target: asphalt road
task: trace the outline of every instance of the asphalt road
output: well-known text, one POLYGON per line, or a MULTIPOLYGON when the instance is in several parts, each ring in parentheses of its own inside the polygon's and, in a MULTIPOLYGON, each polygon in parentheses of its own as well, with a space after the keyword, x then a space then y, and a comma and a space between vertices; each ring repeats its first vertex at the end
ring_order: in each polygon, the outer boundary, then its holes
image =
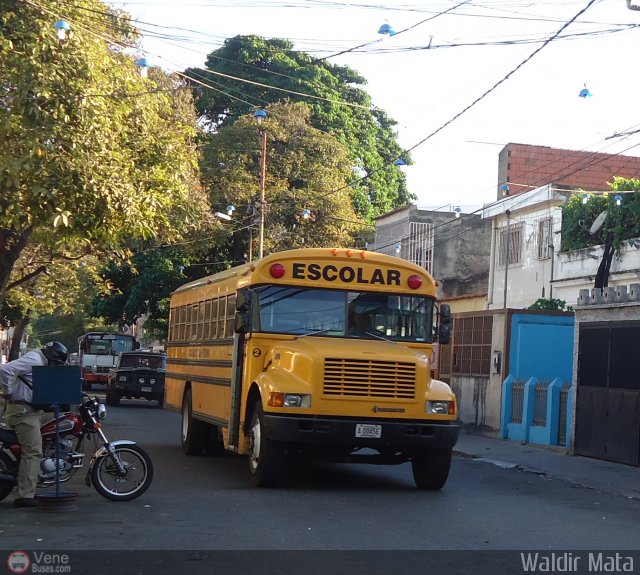
MULTIPOLYGON (((290 465, 278 489, 255 489, 249 485, 246 459, 240 456, 196 457, 183 455, 179 444, 180 416, 147 402, 123 400, 120 408, 109 407, 103 430, 110 439, 135 439, 151 456, 156 470, 152 486, 142 497, 130 502, 110 502, 84 484, 82 472, 62 489, 79 493, 75 510, 48 513, 37 509, 13 509, 11 497, 0 503, 0 548, 7 552, 18 549, 75 552, 79 566, 83 557, 95 562, 96 553, 85 554, 77 552, 113 550, 97 566, 105 568, 111 560, 118 562, 118 573, 161 573, 163 566, 175 570, 174 560, 190 560, 190 574, 216 557, 217 572, 244 572, 238 560, 252 573, 257 566, 267 573, 270 560, 298 557, 293 566, 302 567, 305 558, 321 572, 373 572, 387 564, 386 573, 410 572, 434 558, 413 551, 456 550, 455 554, 437 555, 440 566, 460 560, 475 573, 481 573, 479 558, 501 557, 507 564, 504 571, 484 559, 492 573, 513 573, 519 554, 496 554, 495 550, 535 550, 577 553, 581 550, 639 550, 640 502, 583 488, 514 469, 507 469, 469 459, 455 457, 447 486, 439 492, 423 492, 415 489, 409 464, 397 466, 347 465, 290 465), (125 550, 150 551, 155 553, 116 553, 125 550), (162 558, 150 571, 143 566, 162 558), (332 563, 323 570, 318 567, 330 558, 332 563), (326 554, 325 550, 350 552, 326 554), (306 551, 302 558, 293 551, 306 551), (459 554, 466 549, 477 553, 459 554)), ((306 574, 314 571, 307 566, 299 571, 306 574)), ((279 567, 272 572, 296 572, 279 567)), ((633 571, 640 573, 640 556, 633 571)), ((442 573, 457 572, 457 565, 442 573)))

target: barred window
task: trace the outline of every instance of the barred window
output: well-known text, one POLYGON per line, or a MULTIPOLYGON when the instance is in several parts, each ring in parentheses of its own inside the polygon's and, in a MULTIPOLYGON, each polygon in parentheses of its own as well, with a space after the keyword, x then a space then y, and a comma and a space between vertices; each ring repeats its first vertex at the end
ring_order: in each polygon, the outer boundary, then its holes
POLYGON ((456 317, 454 323, 453 347, 451 372, 456 374, 478 376, 490 374, 493 315, 478 315, 478 316, 456 317))
MULTIPOLYGON (((523 224, 517 224, 509 226, 509 256, 508 261, 509 265, 518 264, 522 262, 523 224)), ((507 229, 505 226, 504 228, 500 230, 499 239, 498 262, 498 266, 505 266, 505 253, 507 229)))
POLYGON ((548 218, 538 222, 538 259, 546 259, 551 257, 551 252, 553 248, 551 232, 552 230, 552 218, 548 218))

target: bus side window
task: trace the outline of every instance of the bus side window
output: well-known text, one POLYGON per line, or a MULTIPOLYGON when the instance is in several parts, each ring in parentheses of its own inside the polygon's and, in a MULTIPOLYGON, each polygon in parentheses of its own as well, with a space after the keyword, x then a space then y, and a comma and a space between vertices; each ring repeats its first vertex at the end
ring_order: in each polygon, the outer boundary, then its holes
POLYGON ((207 299, 205 303, 204 320, 203 335, 203 339, 209 339, 211 330, 211 313, 212 301, 207 299))
POLYGON ((226 337, 232 337, 234 333, 234 329, 236 306, 236 295, 235 294, 227 296, 226 321, 226 337))
POLYGON ((225 334, 224 328, 225 324, 226 299, 224 296, 219 298, 218 303, 218 308, 217 331, 217 338, 220 339, 224 338, 225 334))

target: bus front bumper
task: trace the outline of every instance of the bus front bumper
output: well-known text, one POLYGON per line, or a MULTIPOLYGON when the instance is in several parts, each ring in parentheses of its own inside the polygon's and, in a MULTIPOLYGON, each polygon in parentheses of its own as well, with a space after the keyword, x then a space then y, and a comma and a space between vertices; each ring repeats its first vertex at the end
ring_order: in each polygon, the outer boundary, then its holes
POLYGON ((457 442, 460 426, 454 421, 442 421, 342 418, 282 416, 266 413, 264 417, 266 435, 270 440, 287 443, 337 445, 348 447, 394 448, 400 450, 410 450, 416 448, 452 448, 457 442), (380 437, 358 437, 363 431, 379 433, 380 437))

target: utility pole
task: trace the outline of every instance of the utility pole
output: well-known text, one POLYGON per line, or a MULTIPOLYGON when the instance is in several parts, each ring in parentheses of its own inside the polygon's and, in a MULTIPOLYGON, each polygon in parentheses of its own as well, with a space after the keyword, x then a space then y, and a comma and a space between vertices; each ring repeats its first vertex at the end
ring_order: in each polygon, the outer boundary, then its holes
POLYGON ((260 147, 260 212, 259 235, 259 259, 263 258, 264 254, 264 239, 265 217, 265 199, 266 177, 267 153, 267 138, 266 131, 262 128, 262 124, 267 115, 265 110, 260 109, 255 111, 254 117, 257 122, 259 127, 260 147))

